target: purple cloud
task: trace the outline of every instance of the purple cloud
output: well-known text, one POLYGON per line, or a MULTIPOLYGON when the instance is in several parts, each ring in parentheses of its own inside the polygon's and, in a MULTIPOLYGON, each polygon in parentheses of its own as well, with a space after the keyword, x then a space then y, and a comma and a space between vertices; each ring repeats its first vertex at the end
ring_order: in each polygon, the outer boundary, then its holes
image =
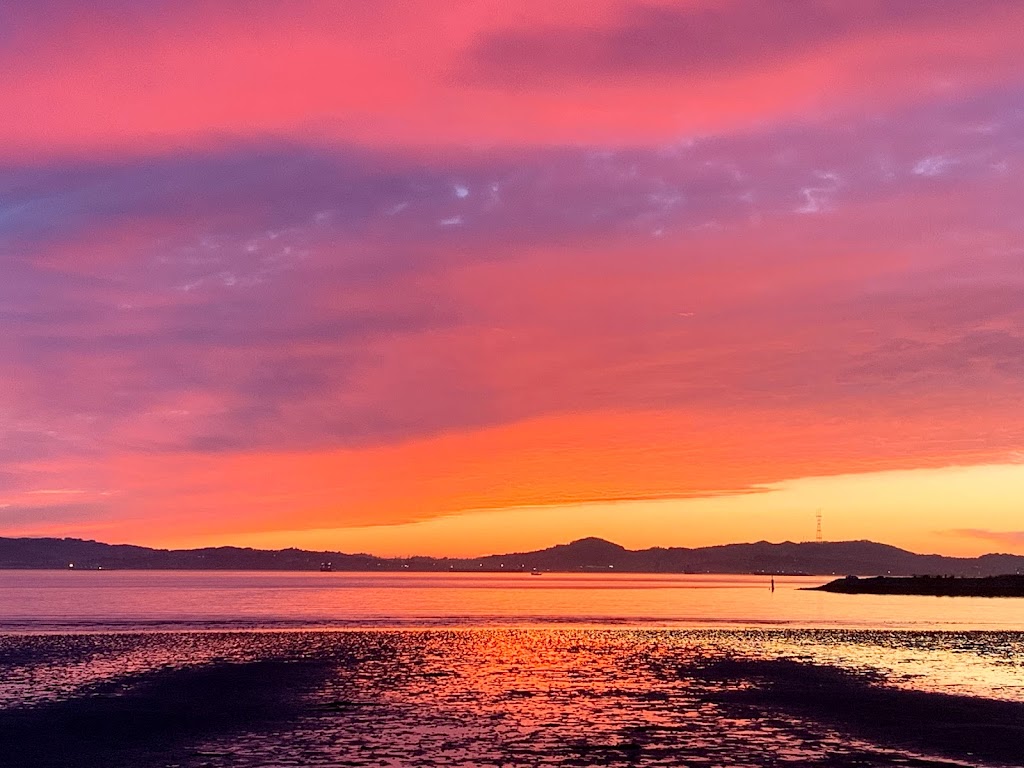
MULTIPOLYGON (((657 148, 607 150, 597 147, 522 151, 496 150, 467 157, 453 154, 431 162, 364 150, 247 143, 153 156, 96 161, 75 158, 41 165, 0 165, 0 261, 22 261, 58 243, 105 235, 120 224, 155 228, 148 256, 195 267, 182 275, 200 278, 214 266, 265 263, 298 255, 318 238, 377 238, 404 245, 486 243, 495 238, 515 243, 572 242, 614 234, 694 227, 763 215, 821 212, 841 203, 872 199, 908 187, 933 188, 1005 176, 1024 151, 1024 97, 1013 89, 982 94, 968 102, 941 103, 853 121, 775 126, 754 134, 701 138, 657 148)), ((375 270, 394 262, 373 257, 375 270)))
POLYGON ((428 160, 363 150, 248 143, 146 157, 79 159, 0 167, 0 316, 6 332, 0 339, 8 388, 0 403, 10 417, 0 433, 8 460, 118 449, 208 451, 381 443, 583 408, 798 407, 877 396, 896 382, 918 397, 948 390, 952 365, 968 371, 954 385, 1003 396, 1020 380, 1021 294, 1012 279, 1019 267, 1021 193, 1011 174, 1024 157, 1024 112, 1019 92, 982 93, 972 103, 934 105, 858 121, 773 127, 751 135, 710 137, 659 148, 612 150, 591 147, 485 152, 428 160), (546 254, 523 279, 482 286, 473 275, 494 266, 509 270, 536 252, 546 254), (597 261, 608 247, 620 249, 612 278, 597 261), (886 268, 888 254, 921 253, 901 270, 886 268), (933 214, 925 202, 949 197, 954 215, 933 214), (924 224, 899 220, 908 204, 924 224))
POLYGON ((729 0, 672 8, 630 3, 618 24, 603 28, 580 26, 491 32, 468 51, 460 76, 505 84, 515 84, 585 78, 629 79, 662 75, 707 74, 769 66, 772 62, 860 35, 937 22, 955 28, 993 12, 1016 7, 1010 0, 965 3, 954 0, 894 3, 875 0, 852 0, 840 3, 823 0, 789 0, 784 3, 764 3, 729 0))

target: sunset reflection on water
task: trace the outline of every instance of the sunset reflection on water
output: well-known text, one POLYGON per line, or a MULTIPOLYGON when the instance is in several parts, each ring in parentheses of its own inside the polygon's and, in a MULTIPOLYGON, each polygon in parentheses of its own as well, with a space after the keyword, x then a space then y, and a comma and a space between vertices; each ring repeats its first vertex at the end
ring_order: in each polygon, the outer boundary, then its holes
MULTIPOLYGON (((778 578, 774 594, 759 576, 450 574, 175 573, 6 573, 0 604, 0 738, 26 744, 17 728, 34 717, 50 738, 101 702, 111 745, 124 737, 117 720, 180 704, 186 720, 198 705, 204 712, 198 731, 168 736, 169 746, 151 764, 196 768, 256 768, 260 766, 702 765, 741 766, 817 765, 829 768, 950 765, 930 755, 941 751, 929 737, 907 745, 900 731, 881 735, 853 722, 886 690, 891 711, 901 712, 905 695, 918 713, 941 711, 955 695, 969 723, 997 716, 1012 737, 1024 712, 1024 624, 1013 600, 839 595, 799 590, 823 580, 809 577, 778 578), (855 709, 823 716, 816 707, 846 700, 855 709), (254 701, 259 711, 241 718, 236 711, 254 701)), ((997 765, 978 758, 969 732, 966 741, 945 743, 945 757, 971 755, 969 765, 997 765)), ((81 766, 105 765, 122 752, 82 754, 81 766)), ((15 768, 64 765, 29 754, 15 768)), ((74 750, 97 749, 91 731, 74 750)), ((163 738, 162 715, 151 727, 163 738)))
POLYGON ((784 709, 755 710, 732 699, 763 684, 756 675, 727 672, 729 661, 776 664, 794 660, 814 669, 847 669, 854 679, 918 690, 1024 702, 1023 633, 706 629, 684 630, 548 628, 305 632, 192 632, 104 635, 0 635, 0 656, 7 672, 0 684, 0 709, 48 706, 47 702, 87 701, 98 696, 140 696, 144 705, 154 679, 170 683, 191 671, 227 664, 242 672, 262 660, 284 660, 299 670, 310 664, 321 671, 319 684, 308 688, 287 676, 274 689, 289 723, 210 737, 194 750, 198 756, 178 764, 192 766, 338 765, 828 765, 939 765, 930 759, 872 744, 831 725, 784 709))

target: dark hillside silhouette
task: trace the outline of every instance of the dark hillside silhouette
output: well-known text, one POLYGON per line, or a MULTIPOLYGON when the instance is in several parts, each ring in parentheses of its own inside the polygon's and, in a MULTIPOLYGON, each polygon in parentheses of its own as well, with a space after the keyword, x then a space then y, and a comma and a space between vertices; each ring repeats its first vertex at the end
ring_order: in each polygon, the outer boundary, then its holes
POLYGON ((70 538, 0 538, 0 569, 124 569, 207 570, 320 570, 322 563, 331 562, 333 571, 463 571, 486 572, 531 571, 669 573, 801 574, 814 575, 904 576, 930 574, 980 577, 1024 572, 1024 555, 990 554, 973 559, 918 554, 871 541, 780 543, 763 542, 696 548, 673 547, 632 550, 598 538, 587 538, 537 551, 468 558, 379 558, 371 555, 294 549, 266 550, 232 547, 168 550, 126 545, 113 545, 70 538))

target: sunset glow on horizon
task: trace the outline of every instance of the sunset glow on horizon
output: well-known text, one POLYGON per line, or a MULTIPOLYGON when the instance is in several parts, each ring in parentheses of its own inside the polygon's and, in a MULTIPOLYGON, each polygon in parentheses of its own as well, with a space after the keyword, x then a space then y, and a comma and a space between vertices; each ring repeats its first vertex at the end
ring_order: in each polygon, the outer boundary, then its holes
POLYGON ((812 539, 819 508, 827 539, 870 539, 928 553, 1024 552, 1024 53, 1018 41, 1024 6, 1010 0, 916 2, 793 0, 781 5, 722 0, 552 2, 259 0, 245 7, 219 0, 0 3, 0 104, 0 361, 0 536, 70 536, 162 547, 224 545, 463 556, 531 549, 595 535, 635 548, 812 539))

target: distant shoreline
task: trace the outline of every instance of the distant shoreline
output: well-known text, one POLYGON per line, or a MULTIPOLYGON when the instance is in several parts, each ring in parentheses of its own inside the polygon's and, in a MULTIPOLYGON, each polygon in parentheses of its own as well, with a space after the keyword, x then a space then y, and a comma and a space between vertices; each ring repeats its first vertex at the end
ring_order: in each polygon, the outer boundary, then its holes
POLYGON ((915 574, 952 574, 969 578, 1024 573, 1024 555, 992 553, 970 558, 915 553, 889 545, 867 541, 807 542, 753 542, 701 547, 654 547, 635 551, 615 543, 592 537, 533 551, 495 554, 473 557, 382 557, 369 554, 295 549, 267 550, 228 546, 172 550, 68 538, 0 538, 0 569, 267 571, 402 572, 444 573, 449 572, 495 573, 508 572, 715 574, 794 576, 814 575, 827 579, 844 574, 909 576, 915 574))
POLYGON ((404 568, 391 566, 376 568, 345 568, 324 572, 317 568, 196 567, 134 566, 67 567, 51 566, 9 566, 0 564, 0 572, 46 572, 89 573, 93 572, 236 573, 294 573, 311 575, 322 573, 325 579, 335 576, 356 574, 369 575, 456 575, 563 576, 579 576, 583 575, 648 577, 663 576, 691 576, 760 577, 767 589, 771 579, 819 579, 835 575, 800 572, 721 571, 662 571, 595 568, 552 568, 543 570, 526 568, 404 568))
POLYGON ((913 595, 949 597, 1024 597, 1024 575, 1003 575, 978 578, 945 576, 879 577, 870 578, 846 577, 818 587, 804 588, 810 590, 849 594, 892 595, 913 595))

